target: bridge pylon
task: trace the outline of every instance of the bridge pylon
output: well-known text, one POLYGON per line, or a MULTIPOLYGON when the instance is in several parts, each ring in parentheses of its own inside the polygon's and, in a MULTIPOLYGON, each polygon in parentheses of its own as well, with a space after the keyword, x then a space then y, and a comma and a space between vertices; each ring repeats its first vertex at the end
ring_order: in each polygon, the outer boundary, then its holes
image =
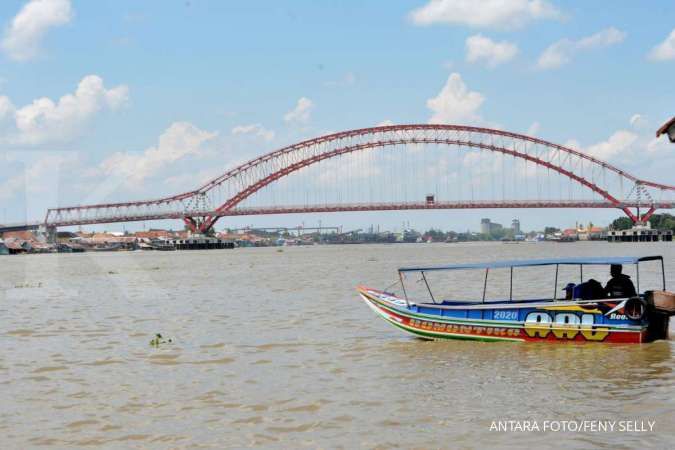
POLYGON ((218 218, 219 217, 205 216, 184 216, 183 220, 187 228, 191 233, 196 234, 207 235, 213 232, 213 226, 218 218))
POLYGON ((628 206, 623 206, 622 209, 628 216, 632 220, 634 225, 645 225, 656 211, 656 203, 649 191, 639 179, 634 185, 627 197, 629 201, 634 197, 633 201, 636 212, 634 214, 628 206), (647 212, 641 215, 640 212, 641 207, 648 208, 647 212))

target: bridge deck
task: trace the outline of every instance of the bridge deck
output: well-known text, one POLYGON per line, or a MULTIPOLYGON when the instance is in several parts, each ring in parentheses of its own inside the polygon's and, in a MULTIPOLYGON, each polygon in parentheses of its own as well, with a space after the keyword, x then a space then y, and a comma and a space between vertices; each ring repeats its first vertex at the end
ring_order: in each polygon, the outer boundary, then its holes
MULTIPOLYGON (((615 205, 610 202, 589 200, 585 201, 541 201, 516 200, 512 201, 432 202, 365 203, 278 206, 246 207, 240 207, 225 211, 215 211, 207 210, 150 212, 131 215, 100 215, 93 217, 75 214, 61 216, 55 215, 50 217, 49 226, 64 226, 157 220, 182 220, 185 216, 197 217, 216 216, 220 217, 237 216, 296 214, 318 213, 417 210, 468 209, 495 209, 508 208, 512 209, 535 208, 571 208, 614 209, 626 207, 648 206, 630 202, 615 205)), ((658 203, 650 206, 660 209, 675 209, 675 203, 658 203)))

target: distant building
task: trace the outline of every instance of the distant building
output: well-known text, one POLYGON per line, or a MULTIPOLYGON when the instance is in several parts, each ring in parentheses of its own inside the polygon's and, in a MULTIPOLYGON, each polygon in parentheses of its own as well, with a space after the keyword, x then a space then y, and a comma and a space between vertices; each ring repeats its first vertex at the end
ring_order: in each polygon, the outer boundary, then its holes
POLYGON ((154 239, 163 239, 167 240, 175 237, 175 233, 171 231, 165 230, 156 229, 152 229, 149 231, 140 231, 136 232, 133 236, 137 238, 154 239))
POLYGON ((579 240, 597 240, 604 239, 606 230, 604 228, 595 226, 590 222, 587 227, 582 224, 577 224, 576 230, 577 236, 579 240))
POLYGON ((520 223, 519 219, 513 219, 512 222, 512 228, 514 235, 518 235, 522 234, 521 232, 520 223))
POLYGON ((573 228, 569 228, 562 230, 562 234, 560 240, 565 241, 575 241, 579 240, 579 236, 577 227, 573 228))
POLYGON ((490 233, 490 226, 491 222, 489 218, 484 218, 482 219, 481 220, 481 225, 480 230, 481 234, 486 234, 486 235, 490 233))
POLYGON ((488 235, 490 235, 495 232, 503 229, 503 226, 501 224, 492 222, 489 218, 484 218, 482 219, 481 220, 481 234, 488 235))

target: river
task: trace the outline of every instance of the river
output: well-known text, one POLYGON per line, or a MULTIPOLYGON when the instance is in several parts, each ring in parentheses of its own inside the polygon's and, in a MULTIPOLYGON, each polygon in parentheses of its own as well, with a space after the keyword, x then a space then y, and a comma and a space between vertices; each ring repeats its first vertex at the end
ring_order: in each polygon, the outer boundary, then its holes
POLYGON ((489 343, 462 341, 428 342, 409 337, 377 317, 357 296, 353 287, 361 282, 380 289, 393 282, 397 266, 519 258, 663 254, 671 291, 675 285, 675 243, 613 244, 599 242, 564 244, 549 243, 508 245, 499 243, 324 246, 172 252, 131 252, 10 256, 0 257, 0 448, 7 449, 83 447, 92 448, 483 448, 487 447, 618 448, 675 447, 675 340, 630 346, 604 345, 489 343), (543 431, 544 421, 638 421, 646 431, 543 431), (499 421, 535 422, 540 431, 494 430, 499 421), (148 344, 157 332, 171 341, 153 347, 148 344))

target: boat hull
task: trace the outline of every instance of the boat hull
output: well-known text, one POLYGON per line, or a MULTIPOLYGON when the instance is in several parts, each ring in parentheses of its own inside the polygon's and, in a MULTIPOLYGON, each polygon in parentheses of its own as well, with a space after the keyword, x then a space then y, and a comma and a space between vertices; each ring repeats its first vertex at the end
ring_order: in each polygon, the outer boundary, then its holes
POLYGON ((627 320, 623 323, 602 323, 604 312, 587 306, 564 305, 558 306, 552 303, 545 305, 523 305, 498 305, 493 309, 482 304, 480 315, 491 319, 479 319, 469 313, 470 308, 452 310, 465 312, 466 317, 462 318, 425 313, 425 309, 415 305, 409 305, 405 300, 380 291, 360 286, 358 292, 367 305, 387 322, 408 333, 424 339, 457 339, 487 341, 536 342, 564 342, 641 343, 650 341, 647 321, 636 322, 627 320), (556 323, 556 316, 579 317, 578 323, 556 323), (509 314, 513 314, 516 320, 494 320, 494 317, 505 317, 509 314), (550 321, 531 321, 532 317, 551 317, 550 321), (517 320, 523 316, 527 314, 528 320, 517 320), (496 310, 507 311, 500 314, 493 314, 496 310), (586 319, 595 320, 594 324, 586 319), (581 323, 582 316, 586 323, 581 323))

